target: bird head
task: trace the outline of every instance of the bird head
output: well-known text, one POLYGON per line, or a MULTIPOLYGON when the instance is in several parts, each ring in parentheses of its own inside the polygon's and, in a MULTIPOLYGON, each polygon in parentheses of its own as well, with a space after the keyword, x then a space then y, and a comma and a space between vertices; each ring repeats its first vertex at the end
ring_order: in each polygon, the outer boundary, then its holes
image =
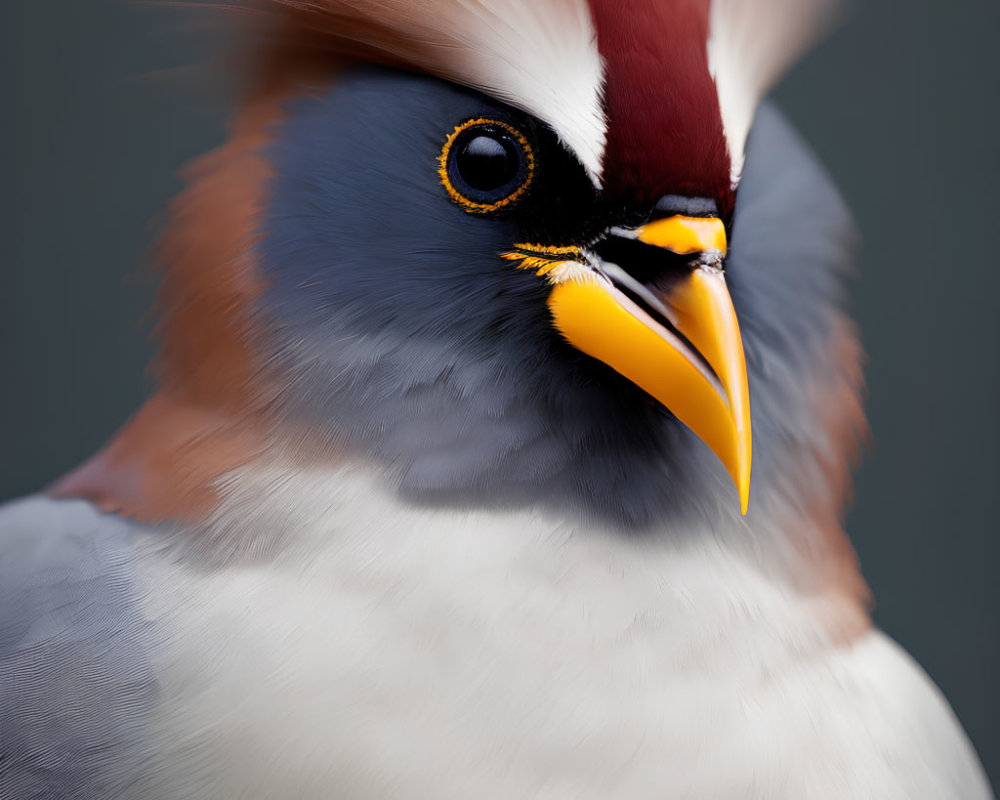
MULTIPOLYGON (((165 246, 160 402, 239 419, 237 444, 212 451, 242 451, 246 428, 294 431, 299 441, 382 465, 411 497, 569 502, 624 521, 647 522, 683 506, 724 504, 745 515, 750 499, 753 444, 789 437, 780 420, 796 425, 813 377, 805 365, 834 338, 835 279, 825 267, 810 273, 808 248, 824 242, 821 222, 797 221, 795 204, 809 198, 774 153, 774 140, 791 136, 778 121, 756 168, 760 196, 786 181, 781 200, 744 211, 742 177, 748 132, 761 96, 820 26, 830 7, 823 1, 663 0, 317 1, 274 0, 260 5, 269 33, 253 64, 252 88, 228 144, 193 168, 191 189, 179 200, 165 246), (766 362, 783 347, 794 353, 769 365, 793 371, 782 391, 770 389, 766 362), (740 267, 739 250, 772 265, 740 267)), ((162 436, 161 410, 133 424, 132 442, 162 436)), ((150 445, 119 445, 115 462, 150 445)), ((790 138, 788 164, 804 158, 790 138)))

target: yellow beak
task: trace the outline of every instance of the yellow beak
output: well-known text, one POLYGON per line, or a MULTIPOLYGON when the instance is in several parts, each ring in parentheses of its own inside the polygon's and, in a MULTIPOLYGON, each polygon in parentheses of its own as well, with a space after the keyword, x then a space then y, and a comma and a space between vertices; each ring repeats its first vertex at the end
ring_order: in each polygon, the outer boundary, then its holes
POLYGON ((692 254, 693 270, 666 294, 647 289, 643 296, 651 299, 641 305, 601 268, 567 269, 571 262, 558 262, 545 271, 554 284, 548 303, 556 327, 573 346, 608 365, 659 401, 708 445, 727 468, 738 490, 742 514, 748 511, 751 466, 751 426, 746 364, 738 322, 720 265, 726 247, 725 228, 719 219, 676 216, 646 225, 632 233, 641 242, 680 254, 692 254), (655 303, 653 313, 643 307, 655 303))

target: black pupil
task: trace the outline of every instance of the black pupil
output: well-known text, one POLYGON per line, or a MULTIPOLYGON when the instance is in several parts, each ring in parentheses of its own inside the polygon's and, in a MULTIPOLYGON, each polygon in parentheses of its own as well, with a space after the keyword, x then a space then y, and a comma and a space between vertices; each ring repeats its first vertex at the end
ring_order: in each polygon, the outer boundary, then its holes
POLYGON ((517 147, 510 138, 502 134, 491 132, 481 132, 460 143, 456 157, 456 168, 462 179, 473 189, 481 191, 491 191, 507 185, 516 177, 520 166, 517 147))

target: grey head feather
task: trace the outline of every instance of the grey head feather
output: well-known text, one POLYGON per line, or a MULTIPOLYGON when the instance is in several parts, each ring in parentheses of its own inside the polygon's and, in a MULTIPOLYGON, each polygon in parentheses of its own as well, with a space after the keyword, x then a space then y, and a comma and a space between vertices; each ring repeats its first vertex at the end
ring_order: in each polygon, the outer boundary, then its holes
MULTIPOLYGON (((564 196, 542 205, 528 218, 471 216, 451 202, 435 176, 442 139, 463 119, 494 115, 525 125, 538 124, 483 95, 425 77, 368 67, 346 71, 332 89, 295 101, 267 153, 274 170, 257 259, 272 285, 263 304, 276 323, 276 359, 289 373, 283 408, 340 447, 347 446, 383 465, 402 493, 414 502, 549 506, 637 531, 682 515, 710 518, 738 513, 735 493, 720 464, 688 430, 622 377, 571 348, 551 327, 543 282, 497 256, 545 227, 545 215, 557 217, 569 201, 564 196)), ((799 470, 810 456, 797 446, 817 423, 805 386, 830 364, 824 355, 843 303, 842 281, 852 262, 852 224, 828 178, 777 111, 765 109, 757 116, 738 197, 728 274, 746 342, 756 435, 755 497, 764 501, 785 472, 799 470)))

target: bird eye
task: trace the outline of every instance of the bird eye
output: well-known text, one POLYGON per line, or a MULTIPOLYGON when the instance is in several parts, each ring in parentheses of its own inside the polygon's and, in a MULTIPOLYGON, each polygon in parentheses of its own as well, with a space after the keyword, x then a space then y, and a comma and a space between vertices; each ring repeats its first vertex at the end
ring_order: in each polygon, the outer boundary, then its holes
POLYGON ((481 118, 468 121, 456 127, 446 140, 439 158, 439 173, 442 183, 453 201, 471 213, 489 213, 507 207, 524 194, 532 180, 534 171, 534 155, 526 137, 522 133, 506 122, 481 118))

